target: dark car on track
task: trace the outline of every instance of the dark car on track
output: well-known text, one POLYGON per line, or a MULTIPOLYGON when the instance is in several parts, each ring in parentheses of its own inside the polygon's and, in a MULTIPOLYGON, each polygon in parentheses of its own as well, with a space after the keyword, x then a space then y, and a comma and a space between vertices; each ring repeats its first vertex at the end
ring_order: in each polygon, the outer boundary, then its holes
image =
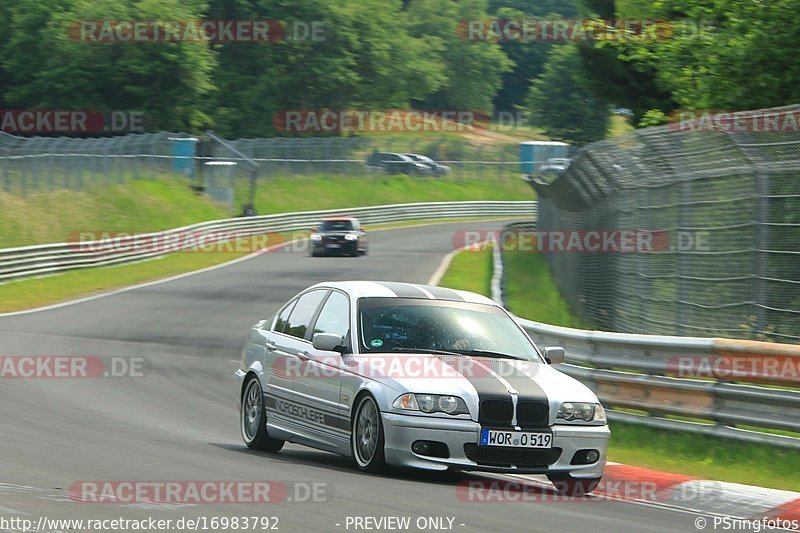
POLYGON ((310 245, 310 253, 313 257, 324 255, 347 255, 351 256, 366 255, 368 247, 366 233, 357 218, 351 217, 331 217, 323 220, 319 227, 315 228, 309 239, 310 245))
POLYGON ((433 173, 432 169, 428 164, 414 160, 406 154, 386 152, 373 152, 367 159, 366 164, 367 168, 391 174, 428 175, 433 173))
POLYGON ((430 169, 432 174, 439 176, 443 176, 449 174, 450 170, 450 167, 439 163, 427 156, 417 154, 407 153, 402 155, 404 155, 416 162, 427 165, 430 169))

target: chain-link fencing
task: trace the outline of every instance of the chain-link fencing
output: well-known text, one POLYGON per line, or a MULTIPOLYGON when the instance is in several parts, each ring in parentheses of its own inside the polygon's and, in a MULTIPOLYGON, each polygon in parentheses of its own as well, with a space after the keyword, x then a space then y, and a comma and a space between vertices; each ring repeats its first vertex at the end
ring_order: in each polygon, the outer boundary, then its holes
POLYGON ((402 137, 385 136, 367 137, 275 138, 241 139, 221 143, 206 135, 195 137, 181 133, 162 132, 98 138, 42 137, 21 137, 0 133, 0 190, 11 193, 25 194, 36 191, 66 189, 77 190, 99 184, 115 183, 179 173, 201 188, 211 179, 211 186, 234 186, 252 178, 267 178, 279 176, 368 175, 379 173, 401 173, 455 180, 470 178, 489 179, 518 179, 520 170, 517 144, 473 143, 460 138, 402 137), (375 152, 411 153, 426 156, 445 168, 438 173, 415 172, 422 167, 404 164, 379 168, 367 165, 367 159, 375 152))
POLYGON ((589 145, 579 152, 568 170, 549 182, 539 176, 531 183, 540 195, 538 231, 540 246, 568 304, 585 323, 599 330, 674 335, 734 337, 800 343, 800 129, 794 119, 800 116, 800 105, 740 114, 738 121, 712 127, 684 128, 673 125, 638 130, 626 135, 589 145), (620 240, 631 239, 628 249, 620 248, 620 240), (757 127, 767 121, 781 127, 757 127))

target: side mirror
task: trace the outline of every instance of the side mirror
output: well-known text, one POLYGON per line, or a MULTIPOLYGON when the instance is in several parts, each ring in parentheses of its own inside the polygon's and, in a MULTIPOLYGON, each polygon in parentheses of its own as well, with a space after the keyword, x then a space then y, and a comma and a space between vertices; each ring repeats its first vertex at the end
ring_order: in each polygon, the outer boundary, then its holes
POLYGON ((319 227, 317 226, 313 226, 308 229, 313 233, 317 232, 319 229, 319 227))
POLYGON ((544 350, 545 359, 549 364, 554 365, 563 363, 565 359, 565 351, 563 347, 546 347, 544 350))
POLYGON ((338 335, 326 333, 315 333, 312 341, 314 349, 321 351, 332 351, 342 353, 344 352, 345 348, 342 337, 338 335))

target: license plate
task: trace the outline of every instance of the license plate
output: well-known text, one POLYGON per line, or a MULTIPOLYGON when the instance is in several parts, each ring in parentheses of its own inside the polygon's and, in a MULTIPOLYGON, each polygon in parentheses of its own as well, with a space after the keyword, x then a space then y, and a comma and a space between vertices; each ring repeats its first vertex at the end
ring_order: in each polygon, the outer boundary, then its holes
POLYGON ((481 431, 480 442, 480 446, 501 447, 528 448, 552 448, 552 433, 496 430, 485 429, 481 431))
POLYGON ((329 248, 335 249, 336 248, 340 248, 340 244, 326 244, 326 247, 329 248))

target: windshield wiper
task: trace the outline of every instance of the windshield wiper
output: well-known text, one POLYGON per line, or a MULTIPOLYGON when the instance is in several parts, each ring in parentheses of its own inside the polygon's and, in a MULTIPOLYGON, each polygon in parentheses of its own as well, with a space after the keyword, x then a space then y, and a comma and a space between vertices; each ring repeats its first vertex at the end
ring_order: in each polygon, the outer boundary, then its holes
POLYGON ((488 356, 496 358, 500 358, 527 361, 527 359, 504 353, 477 349, 461 350, 453 349, 449 351, 433 349, 395 347, 391 349, 393 352, 414 353, 428 353, 444 355, 469 356, 488 356))
POLYGON ((439 350, 435 349, 413 348, 399 347, 395 347, 391 349, 393 352, 412 353, 429 353, 442 355, 461 356, 466 354, 454 350, 452 351, 439 350))
POLYGON ((490 356, 496 358, 510 359, 517 360, 527 361, 527 359, 523 358, 513 355, 499 352, 495 352, 486 350, 474 349, 468 350, 459 350, 459 353, 466 355, 486 356, 490 356))

